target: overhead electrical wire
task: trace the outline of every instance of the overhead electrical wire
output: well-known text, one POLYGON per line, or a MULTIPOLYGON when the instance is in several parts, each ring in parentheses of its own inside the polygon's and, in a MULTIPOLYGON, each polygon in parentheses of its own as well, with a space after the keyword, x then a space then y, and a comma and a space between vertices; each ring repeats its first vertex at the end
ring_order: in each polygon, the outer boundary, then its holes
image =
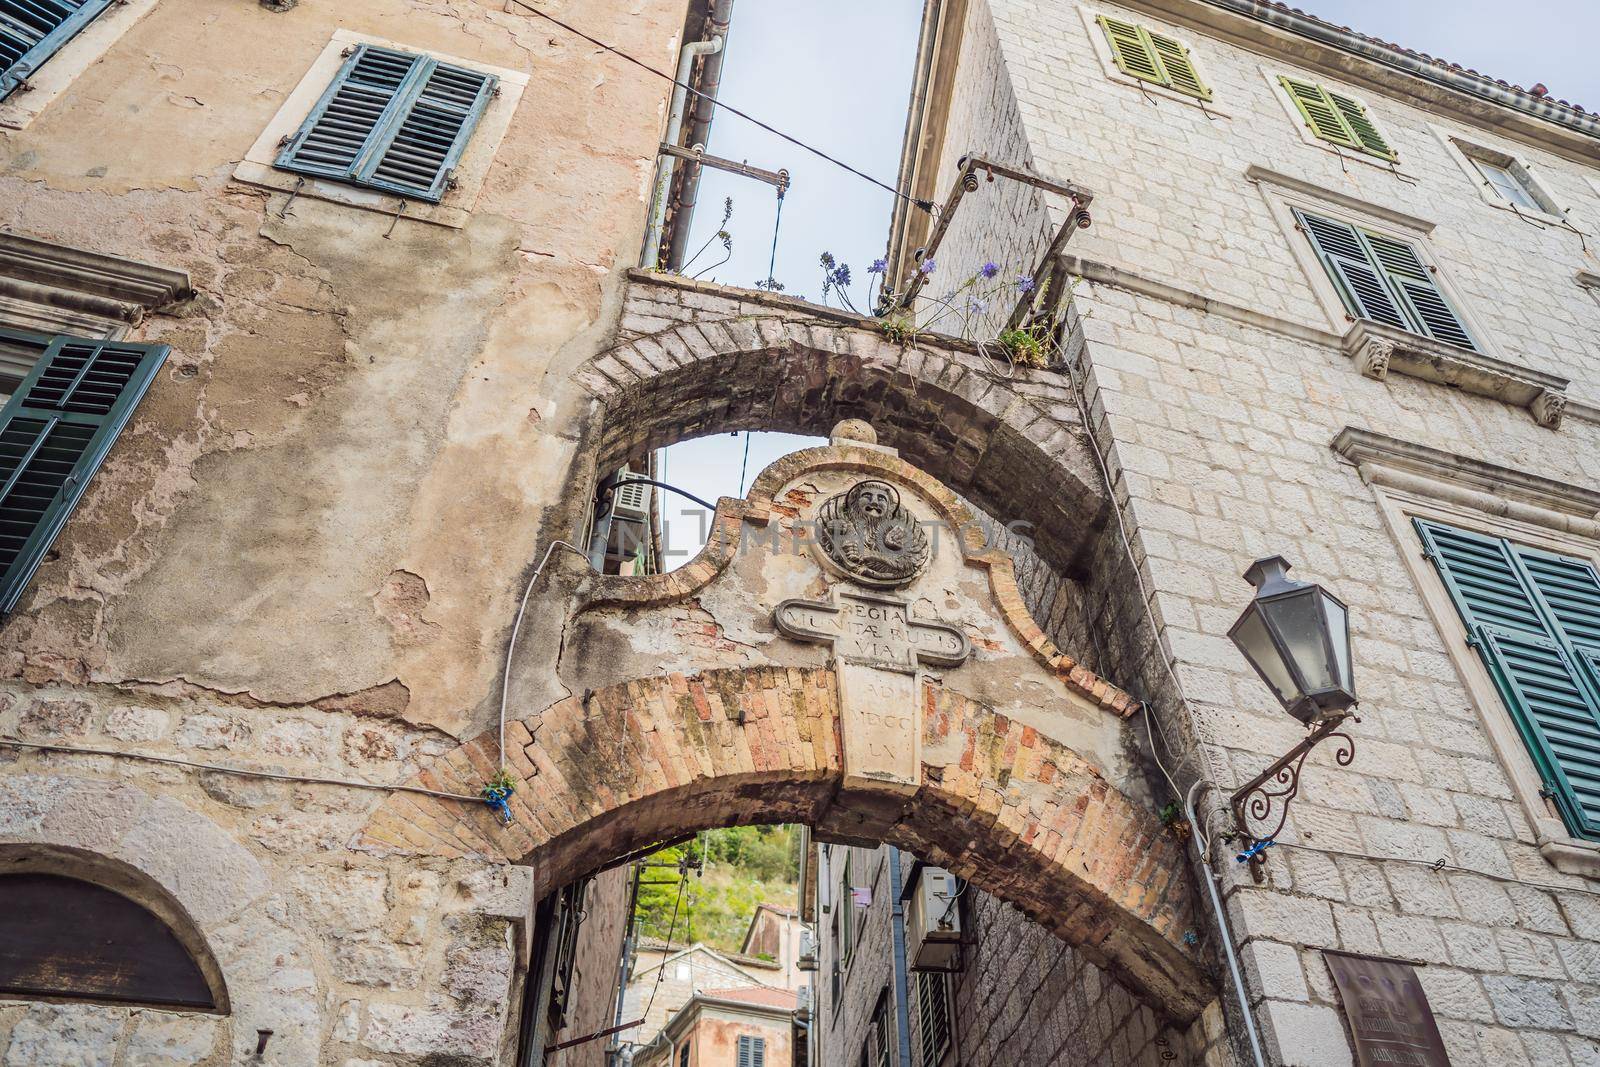
POLYGON ((566 31, 613 55, 685 90, 697 98, 704 100, 712 106, 731 113, 780 138, 812 154, 849 172, 930 214, 935 211, 932 201, 915 198, 895 187, 799 139, 780 130, 740 109, 728 104, 617 48, 563 21, 523 0, 509 0, 512 4, 544 19, 566 31))

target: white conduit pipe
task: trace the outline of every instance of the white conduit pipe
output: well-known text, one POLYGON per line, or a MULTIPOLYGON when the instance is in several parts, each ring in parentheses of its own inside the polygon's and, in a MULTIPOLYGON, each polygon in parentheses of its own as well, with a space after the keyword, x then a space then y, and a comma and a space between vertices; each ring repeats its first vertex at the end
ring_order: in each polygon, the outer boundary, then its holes
POLYGON ((1227 962, 1256 1067, 1267 1067, 1260 1039, 1234 947, 1231 930, 1216 885, 1217 877, 1211 865, 1209 842, 1205 834, 1200 831, 1201 824, 1196 814, 1195 801, 1199 790, 1208 784, 1198 778, 1190 788, 1185 799, 1185 813, 1191 827, 1201 873, 1218 926, 1227 962))
POLYGON ((514 652, 532 590, 557 547, 565 547, 588 562, 588 554, 563 540, 556 540, 550 544, 540 562, 530 577, 523 592, 506 650, 499 704, 497 752, 501 771, 506 769, 504 733, 508 700, 510 676, 514 652))
MULTIPOLYGON (((723 36, 717 35, 705 41, 689 43, 682 47, 676 78, 677 84, 672 94, 667 127, 662 143, 676 146, 681 135, 684 117, 687 109, 687 87, 695 58, 720 52, 724 44, 723 36)), ((646 237, 643 265, 647 270, 659 266, 659 249, 676 161, 675 157, 661 153, 658 158, 658 174, 646 237)))

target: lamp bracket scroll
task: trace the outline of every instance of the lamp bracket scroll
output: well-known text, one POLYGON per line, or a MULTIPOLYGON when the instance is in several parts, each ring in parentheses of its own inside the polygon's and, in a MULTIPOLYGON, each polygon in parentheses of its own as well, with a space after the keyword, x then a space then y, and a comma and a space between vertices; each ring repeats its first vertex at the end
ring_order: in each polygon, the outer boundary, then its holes
POLYGON ((1253 876, 1260 880, 1259 867, 1265 864, 1264 849, 1274 842, 1286 823, 1290 806, 1300 790, 1303 765, 1311 750, 1328 738, 1338 739, 1333 761, 1340 767, 1350 766, 1355 756, 1355 740, 1341 729, 1347 719, 1361 720, 1351 715, 1339 715, 1319 722, 1306 738, 1232 795, 1230 803, 1238 833, 1245 846, 1237 859, 1250 865, 1253 876))

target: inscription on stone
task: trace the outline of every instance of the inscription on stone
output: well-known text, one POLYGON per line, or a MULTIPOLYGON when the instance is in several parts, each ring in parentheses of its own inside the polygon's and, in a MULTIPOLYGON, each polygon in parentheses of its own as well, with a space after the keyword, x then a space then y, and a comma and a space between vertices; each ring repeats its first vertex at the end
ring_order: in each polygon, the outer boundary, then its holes
POLYGON ((912 793, 920 783, 921 753, 921 665, 955 667, 967 660, 972 647, 964 632, 949 624, 913 617, 907 600, 834 587, 827 602, 792 600, 782 602, 773 613, 778 631, 794 639, 831 645, 838 682, 846 785, 877 787, 912 793))

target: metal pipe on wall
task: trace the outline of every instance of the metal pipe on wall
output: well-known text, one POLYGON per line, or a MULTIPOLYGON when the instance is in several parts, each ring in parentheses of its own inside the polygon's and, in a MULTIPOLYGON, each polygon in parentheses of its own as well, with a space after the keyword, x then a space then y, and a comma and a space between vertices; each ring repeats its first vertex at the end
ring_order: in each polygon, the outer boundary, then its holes
MULTIPOLYGON (((699 89, 701 94, 696 99, 686 141, 689 146, 706 145, 715 109, 713 101, 717 98, 726 51, 718 50, 708 56, 704 64, 699 89)), ((689 224, 697 201, 698 189, 702 168, 697 164, 691 164, 684 174, 678 202, 678 213, 684 221, 675 228, 667 259, 667 266, 674 270, 681 267, 689 239, 689 224)), ((725 41, 729 31, 734 0, 714 0, 708 30, 713 37, 725 41)))
MULTIPOLYGON (((685 44, 681 50, 677 72, 677 83, 672 94, 666 131, 662 142, 668 145, 678 146, 687 107, 687 88, 695 60, 702 56, 720 55, 725 41, 722 35, 715 34, 707 40, 685 44)), ((645 242, 643 265, 646 269, 659 266, 661 236, 665 223, 668 199, 676 164, 675 157, 664 154, 658 158, 657 177, 645 242)), ((714 87, 704 91, 714 92, 714 87)))

